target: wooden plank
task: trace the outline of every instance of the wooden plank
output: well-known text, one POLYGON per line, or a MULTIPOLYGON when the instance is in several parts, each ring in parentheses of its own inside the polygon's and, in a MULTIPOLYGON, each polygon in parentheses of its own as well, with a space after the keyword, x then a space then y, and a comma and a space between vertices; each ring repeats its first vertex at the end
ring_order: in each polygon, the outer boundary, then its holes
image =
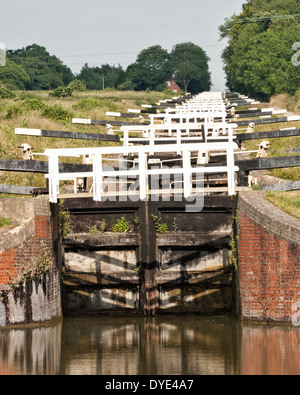
MULTIPOLYGON (((37 173, 48 174, 48 162, 44 161, 38 161, 30 160, 32 161, 18 160, 0 160, 0 171, 24 172, 37 173)), ((77 164, 69 164, 59 163, 60 173, 69 173, 81 171, 83 172, 91 170, 91 165, 77 164)))
MULTIPOLYGON (((272 116, 273 114, 273 112, 250 112, 252 113, 247 112, 249 113, 239 114, 238 114, 240 119, 243 118, 259 117, 264 116, 272 116)), ((228 120, 229 119, 235 118, 235 116, 228 116, 228 120)))
MULTIPOLYGON (((293 117, 281 117, 264 119, 260 119, 251 121, 252 122, 256 125, 279 123, 296 122, 300 121, 300 116, 296 117, 297 116, 293 117)), ((239 126, 248 126, 250 122, 249 120, 247 121, 240 121, 234 122, 239 126)))
MULTIPOLYGON (((93 201, 92 194, 85 196, 85 194, 76 194, 73 199, 64 201, 64 208, 74 213, 81 213, 82 211, 89 212, 92 214, 96 214, 97 210, 103 210, 103 203, 93 201)), ((203 204, 205 209, 216 211, 225 210, 231 210, 236 207, 237 203, 235 196, 220 195, 206 196, 203 204)), ((111 210, 112 213, 118 210, 125 212, 128 208, 133 211, 137 210, 138 208, 144 202, 138 201, 134 201, 127 199, 126 201, 122 200, 117 202, 107 200, 105 203, 105 210, 111 210)), ((172 195, 170 201, 163 201, 161 197, 158 202, 152 202, 157 204, 159 210, 161 210, 173 212, 174 204, 176 204, 176 208, 181 212, 185 212, 187 204, 188 205, 192 203, 183 198, 181 202, 175 201, 172 195)))
MULTIPOLYGON (((247 172, 255 170, 263 170, 281 168, 296 167, 300 166, 300 155, 298 156, 272 157, 268 158, 257 158, 253 159, 239 160, 235 161, 235 166, 239 167, 239 172, 247 172)), ((210 163, 204 166, 207 167, 215 166, 215 163, 210 163)), ((220 166, 225 166, 226 164, 225 162, 221 162, 217 164, 220 166)))
POLYGON ((9 159, 7 160, 0 160, 0 171, 24 172, 43 173, 45 174, 48 173, 48 162, 40 161, 36 161, 32 160, 28 161, 22 160, 13 160, 9 159))
POLYGON ((58 138, 79 139, 90 140, 94 140, 118 142, 120 141, 118 136, 114 135, 107 134, 103 134, 83 133, 79 132, 57 131, 45 130, 35 129, 15 128, 15 135, 27 135, 45 137, 58 138))
POLYGON ((103 120, 83 119, 75 118, 72 120, 73 124, 83 124, 98 125, 105 126, 109 125, 114 126, 125 126, 127 125, 129 126, 146 125, 150 123, 136 122, 123 122, 119 121, 103 120))
POLYGON ((300 166, 300 155, 298 156, 275 157, 273 158, 261 158, 248 160, 236 161, 235 165, 239 167, 240 171, 264 170, 269 169, 281 168, 296 167, 300 166))
POLYGON ((288 130, 284 130, 270 131, 260 132, 248 133, 236 134, 236 140, 241 141, 259 139, 269 139, 274 138, 289 137, 300 136, 300 129, 292 129, 288 130))
POLYGON ((48 194, 48 189, 44 188, 33 187, 27 186, 9 185, 5 184, 0 184, 0 193, 12 194, 19 195, 30 195, 42 193, 48 194))

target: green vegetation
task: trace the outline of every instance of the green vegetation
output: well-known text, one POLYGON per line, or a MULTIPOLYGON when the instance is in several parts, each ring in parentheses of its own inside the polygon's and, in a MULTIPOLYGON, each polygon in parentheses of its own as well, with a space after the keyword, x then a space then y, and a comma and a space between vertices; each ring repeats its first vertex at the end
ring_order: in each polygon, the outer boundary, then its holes
MULTIPOLYGON (((14 98, 14 93, 1 82, 0 81, 0 98, 2 99, 6 99, 4 98, 10 99, 14 98)), ((1 81, 1 77, 0 80, 1 81)))
POLYGON ((97 224, 96 224, 89 229, 89 233, 94 236, 99 234, 100 233, 104 233, 106 228, 106 222, 107 221, 103 220, 100 222, 100 226, 98 228, 97 224))
POLYGON ((211 76, 208 67, 208 63, 209 59, 205 52, 198 46, 190 42, 175 45, 170 54, 164 49, 158 45, 150 47, 142 51, 138 56, 136 62, 128 67, 126 80, 132 82, 134 89, 139 90, 153 89, 161 85, 161 90, 165 90, 164 80, 170 76, 174 77, 179 86, 186 92, 196 93, 211 89, 211 76))
POLYGON ((68 210, 64 210, 63 207, 63 201, 59 201, 61 202, 58 205, 58 215, 59 229, 61 237, 64 238, 67 236, 70 231, 71 227, 71 222, 70 213, 68 210))
MULTIPOLYGON (((115 89, 124 91, 133 90, 139 91, 154 90, 162 91, 166 89, 165 78, 174 77, 181 88, 192 93, 197 93, 204 90, 209 90, 211 86, 211 80, 208 65, 209 59, 204 51, 198 46, 190 42, 175 45, 170 53, 159 45, 155 45, 141 51, 138 55, 136 61, 125 70, 120 65, 114 66, 103 64, 99 67, 93 67, 85 64, 77 75, 73 74, 69 67, 63 64, 61 60, 47 51, 44 47, 34 44, 21 49, 7 51, 7 60, 6 65, 0 68, 0 83, 10 90, 42 91, 40 90, 51 91, 51 97, 71 97, 73 92, 82 92, 86 90, 96 90, 115 89)), ((1 91, 0 86, 0 97, 3 97, 1 91)))
POLYGON ((70 87, 66 87, 62 86, 57 88, 48 95, 51 97, 72 97, 73 91, 70 87))
MULTIPOLYGON (((107 111, 127 112, 129 108, 138 108, 143 104, 152 104, 161 99, 167 99, 177 94, 151 91, 143 92, 108 90, 102 91, 73 91, 72 97, 49 97, 49 92, 37 91, 32 92, 20 91, 13 91, 7 88, 0 89, 0 97, 3 91, 5 98, 0 98, 0 159, 22 159, 21 150, 17 147, 26 142, 34 148, 33 152, 43 153, 45 149, 52 148, 99 147, 120 144, 99 141, 63 139, 15 135, 14 128, 28 128, 49 130, 100 133, 106 133, 105 126, 72 124, 72 118, 115 119, 106 116, 107 111)), ((25 173, 11 172, 0 172, 0 184, 5 184, 42 187, 46 187, 45 175, 32 173, 25 173)), ((45 156, 36 156, 36 160, 46 161, 45 156)), ((128 121, 127 117, 119 120, 128 121)), ((68 162, 71 159, 65 158, 64 161, 68 162)), ((79 157, 78 163, 82 163, 79 157)))
POLYGON ((0 228, 6 226, 11 226, 12 224, 10 219, 8 218, 0 217, 0 228))
POLYGON ((157 85, 161 84, 167 76, 169 76, 171 72, 170 63, 170 56, 167 50, 163 49, 161 46, 157 45, 148 48, 140 52, 137 58, 136 62, 128 67, 127 78, 128 80, 132 81, 132 82, 136 90, 155 89, 157 85))
MULTIPOLYGON (((294 151, 295 148, 299 148, 300 137, 288 137, 274 138, 270 139, 270 148, 268 156, 270 157, 291 156, 299 155, 300 152, 294 151)), ((300 167, 293 167, 291 168, 280 168, 268 171, 268 173, 273 176, 292 181, 298 181, 300 178, 300 167)), ((287 123, 279 123, 260 125, 255 126, 255 132, 259 132, 276 130, 293 127, 300 128, 300 122, 289 122, 287 123)), ((245 145, 246 150, 257 150, 260 143, 261 143, 262 139, 247 141, 245 145)), ((271 105, 277 105, 280 98, 274 97, 271 102, 271 105)), ((256 155, 255 153, 251 155, 254 159, 256 155)))
POLYGON ((125 81, 125 77, 126 73, 121 66, 112 66, 105 64, 100 67, 91 67, 86 64, 83 67, 77 77, 78 80, 85 84, 87 90, 103 90, 106 88, 112 88, 117 89, 119 85, 125 81))
POLYGON ((266 192, 266 199, 273 204, 290 215, 300 219, 300 191, 294 191, 292 192, 266 192))
POLYGON ((152 214, 152 219, 155 225, 156 232, 159 234, 164 234, 168 232, 168 228, 167 224, 162 222, 162 219, 157 216, 153 215, 152 214))
POLYGON ((125 221, 125 218, 123 217, 120 218, 122 219, 117 219, 116 224, 113 226, 112 231, 118 233, 127 233, 130 229, 129 223, 125 221))
MULTIPOLYGON (((287 213, 295 217, 300 219, 300 212, 299 208, 300 200, 300 191, 296 192, 267 192, 265 195, 267 200, 287 213)), ((287 137, 285 138, 280 138, 270 139, 271 146, 269 152, 269 157, 288 156, 300 155, 300 152, 294 149, 299 149, 300 141, 300 137, 287 137)), ((284 108, 299 114, 300 112, 300 90, 298 90, 295 95, 282 94, 271 98, 271 107, 284 108)), ((291 181, 300 181, 300 168, 298 167, 291 168, 281 168, 268 171, 265 171, 265 173, 276 177, 291 181)), ((300 128, 300 122, 290 122, 288 123, 283 123, 260 125, 255 126, 255 132, 269 131, 293 127, 300 128)), ((248 141, 245 145, 246 150, 257 150, 258 146, 262 139, 248 141)), ((255 157, 254 153, 251 157, 255 157)), ((265 104, 260 105, 265 107, 265 104)))
POLYGON ((209 91, 211 87, 211 75, 209 71, 208 63, 210 59, 209 58, 204 50, 198 46, 190 42, 175 45, 171 53, 171 64, 173 75, 175 80, 182 88, 186 93, 187 91, 194 93, 205 91, 209 91))
MULTIPOLYGON (((49 90, 58 88, 60 86, 64 86, 70 83, 74 78, 70 68, 62 64, 61 60, 54 56, 49 54, 45 48, 36 44, 34 44, 21 49, 7 51, 8 65, 11 77, 3 81, 0 75, 0 81, 7 83, 9 83, 12 89, 41 90, 49 90), (19 66, 17 70, 16 66, 19 66)), ((5 72, 6 68, 5 65, 2 72, 5 72)))
POLYGON ((229 39, 229 44, 223 53, 223 59, 225 63, 225 70, 227 77, 227 86, 229 90, 234 91, 254 97, 268 99, 272 96, 284 93, 294 95, 300 84, 299 68, 293 65, 292 59, 295 54, 293 50, 293 45, 300 41, 300 18, 292 16, 300 13, 300 4, 298 0, 247 0, 243 7, 242 13, 229 18, 220 28, 221 37, 229 39))

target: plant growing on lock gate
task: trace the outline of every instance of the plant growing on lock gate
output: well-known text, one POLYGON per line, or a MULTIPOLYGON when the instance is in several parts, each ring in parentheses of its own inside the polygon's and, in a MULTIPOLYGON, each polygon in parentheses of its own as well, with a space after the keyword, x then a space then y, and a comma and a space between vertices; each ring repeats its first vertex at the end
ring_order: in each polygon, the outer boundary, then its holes
POLYGON ((100 224, 99 229, 97 226, 97 224, 96 224, 89 229, 89 233, 92 235, 96 235, 100 233, 104 233, 106 228, 106 223, 105 219, 101 221, 100 224))
POLYGON ((121 219, 117 219, 116 224, 113 226, 112 231, 116 233, 126 233, 130 230, 130 226, 129 226, 128 222, 126 222, 124 217, 121 217, 121 219))
POLYGON ((162 219, 157 216, 156 216, 152 214, 152 219, 155 225, 156 232, 159 234, 164 234, 168 232, 168 227, 166 223, 162 223, 162 219))

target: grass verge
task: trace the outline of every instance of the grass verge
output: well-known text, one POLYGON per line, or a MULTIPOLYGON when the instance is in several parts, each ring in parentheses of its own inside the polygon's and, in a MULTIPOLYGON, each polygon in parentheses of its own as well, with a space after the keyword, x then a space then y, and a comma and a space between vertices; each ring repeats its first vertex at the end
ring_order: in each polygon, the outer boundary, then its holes
POLYGON ((288 214, 300 220, 300 191, 294 191, 290 192, 266 192, 265 196, 268 201, 282 210, 288 214))

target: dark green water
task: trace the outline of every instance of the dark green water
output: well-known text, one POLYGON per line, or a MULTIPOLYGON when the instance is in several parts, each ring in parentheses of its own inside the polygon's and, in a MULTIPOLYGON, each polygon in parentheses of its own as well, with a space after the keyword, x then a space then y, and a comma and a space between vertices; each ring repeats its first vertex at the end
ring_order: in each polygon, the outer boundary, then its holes
POLYGON ((129 317, 119 317, 77 318, 67 319, 55 325, 35 328, 0 330, 0 375, 178 375, 300 375, 300 329, 292 327, 241 326, 239 322, 229 317, 171 316, 160 316, 152 319, 129 317))

